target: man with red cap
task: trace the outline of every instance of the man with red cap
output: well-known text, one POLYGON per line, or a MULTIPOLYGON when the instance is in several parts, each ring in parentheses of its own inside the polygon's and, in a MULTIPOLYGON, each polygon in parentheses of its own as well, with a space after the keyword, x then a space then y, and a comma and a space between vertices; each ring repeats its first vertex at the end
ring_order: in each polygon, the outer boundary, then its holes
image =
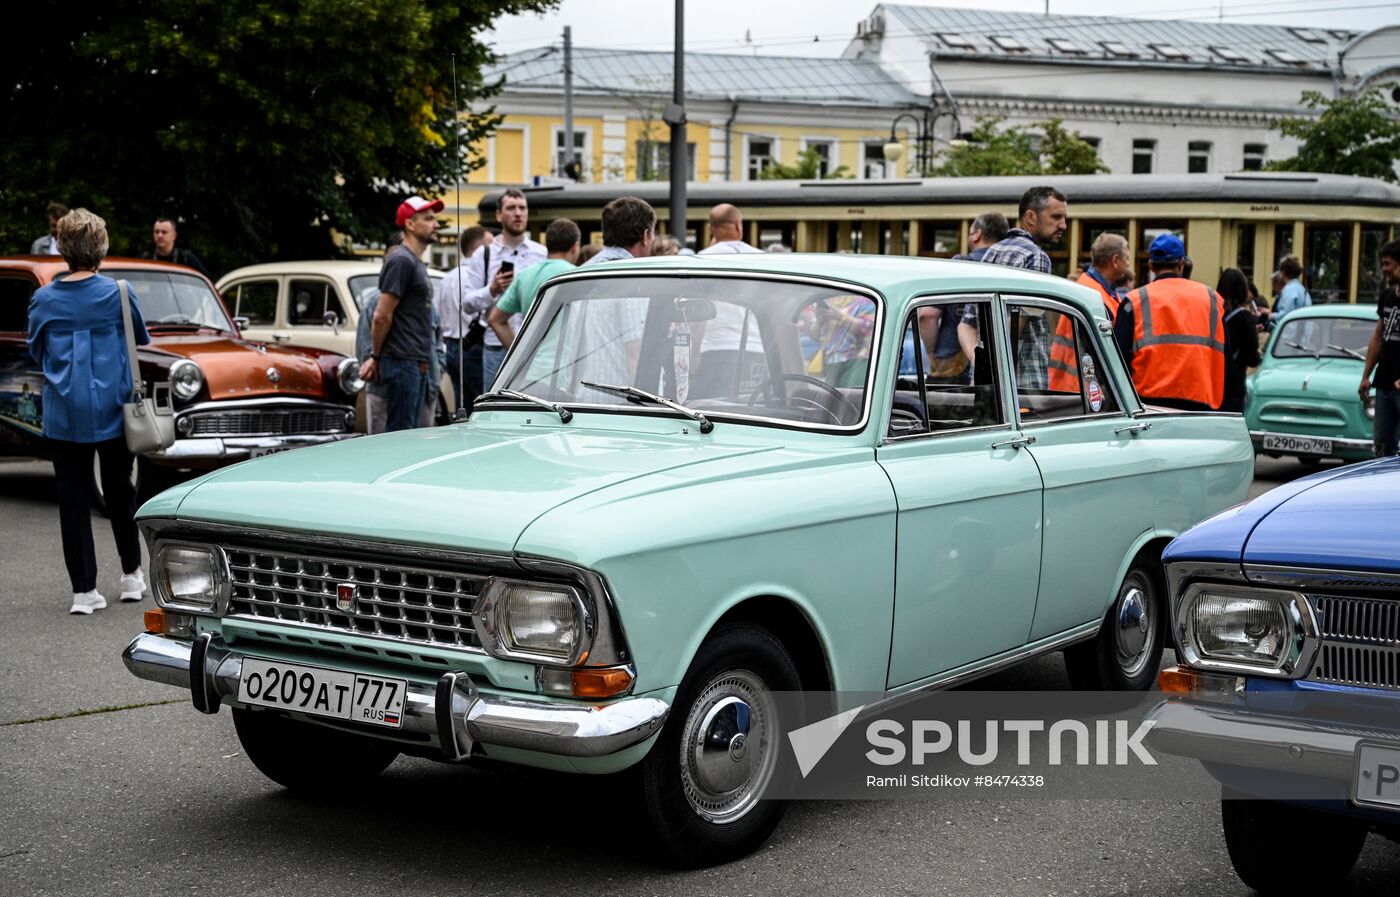
POLYGON ((442 201, 413 196, 399 205, 395 222, 403 231, 404 240, 387 254, 379 276, 380 294, 372 321, 372 352, 361 369, 362 379, 382 382, 387 412, 385 432, 412 428, 418 425, 419 414, 428 394, 430 362, 433 354, 433 293, 422 254, 434 242, 439 223, 435 214, 443 209, 442 201))

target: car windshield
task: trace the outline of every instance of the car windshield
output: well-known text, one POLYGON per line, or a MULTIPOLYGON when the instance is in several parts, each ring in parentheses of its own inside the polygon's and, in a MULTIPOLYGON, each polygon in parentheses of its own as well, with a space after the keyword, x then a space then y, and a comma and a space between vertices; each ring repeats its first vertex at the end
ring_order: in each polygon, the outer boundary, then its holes
POLYGON ((1307 317, 1285 321, 1272 349, 1273 357, 1339 357, 1363 360, 1375 325, 1374 321, 1347 317, 1307 317))
POLYGON ((153 327, 164 325, 192 325, 206 327, 232 333, 233 328, 215 291, 200 277, 175 271, 145 270, 110 270, 103 268, 102 274, 129 281, 138 299, 140 308, 146 324, 153 327))
POLYGON ((542 294, 497 386, 571 406, 661 407, 643 397, 589 386, 632 387, 669 398, 711 418, 737 417, 823 428, 852 428, 864 423, 881 307, 871 296, 819 285, 784 281, 712 277, 633 276, 583 278, 557 284, 542 294))
POLYGON ((359 311, 363 311, 368 301, 379 293, 378 280, 378 274, 355 275, 348 279, 349 290, 359 311))

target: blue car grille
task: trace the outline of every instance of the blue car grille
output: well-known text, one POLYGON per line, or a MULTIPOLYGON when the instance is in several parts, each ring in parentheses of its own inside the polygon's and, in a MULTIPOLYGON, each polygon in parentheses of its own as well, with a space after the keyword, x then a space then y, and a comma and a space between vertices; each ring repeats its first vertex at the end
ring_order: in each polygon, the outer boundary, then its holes
POLYGON ((1400 689, 1400 601, 1330 596, 1311 596, 1310 601, 1317 618, 1323 641, 1316 661, 1308 677, 1311 681, 1376 688, 1400 689))
POLYGON ((229 615, 247 619, 268 620, 345 633, 448 647, 479 647, 472 615, 487 576, 320 555, 235 547, 226 547, 232 582, 229 615), (343 602, 338 601, 338 591, 348 591, 354 596, 343 602))

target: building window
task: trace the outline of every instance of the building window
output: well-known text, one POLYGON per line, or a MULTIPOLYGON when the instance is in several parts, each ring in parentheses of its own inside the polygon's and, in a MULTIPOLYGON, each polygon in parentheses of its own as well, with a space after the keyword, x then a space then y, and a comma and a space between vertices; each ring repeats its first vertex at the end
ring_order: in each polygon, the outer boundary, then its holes
POLYGON ((834 141, 824 140, 804 140, 802 146, 803 153, 809 150, 814 151, 818 159, 817 178, 826 178, 835 167, 836 145, 834 141))
MULTIPOLYGON (((591 130, 576 127, 573 133, 574 151, 574 158, 580 164, 581 180, 587 180, 591 157, 591 130)), ((565 168, 567 157, 565 151, 565 129, 556 126, 553 130, 553 155, 554 159, 553 174, 557 177, 568 177, 565 168)))
MULTIPOLYGON (((636 150, 637 164, 637 181, 653 181, 668 180, 670 175, 670 142, 665 140, 644 140, 637 140, 636 150)), ((692 142, 687 142, 687 180, 695 180, 696 160, 695 152, 696 144, 692 142)))
POLYGON ((1266 156, 1266 144, 1250 143, 1244 145, 1243 160, 1243 170, 1250 171, 1257 171, 1263 169, 1266 156))
POLYGON ((1156 149, 1156 141, 1149 139, 1134 139, 1133 144, 1133 151, 1132 174, 1149 174, 1153 172, 1156 149))
POLYGON ((890 165, 886 162, 883 149, 884 142, 868 142, 863 145, 862 168, 863 177, 870 179, 881 179, 891 176, 890 165))
POLYGON ((1212 144, 1207 141, 1191 141, 1188 145, 1188 173, 1207 173, 1210 169, 1210 161, 1212 144))
POLYGON ((746 164, 747 180, 757 180, 763 170, 774 162, 774 140, 763 138, 750 138, 747 142, 746 164))

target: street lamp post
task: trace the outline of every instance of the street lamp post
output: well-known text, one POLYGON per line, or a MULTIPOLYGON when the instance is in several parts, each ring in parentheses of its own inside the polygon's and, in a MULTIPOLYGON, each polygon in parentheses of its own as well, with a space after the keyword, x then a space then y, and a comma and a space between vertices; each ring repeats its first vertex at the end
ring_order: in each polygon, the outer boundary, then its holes
POLYGON ((924 176, 933 163, 933 145, 939 138, 935 137, 934 128, 939 118, 946 116, 952 117, 954 130, 953 139, 946 141, 949 146, 955 147, 965 145, 965 141, 958 133, 959 121, 956 112, 942 109, 924 109, 921 116, 911 112, 900 113, 892 122, 889 141, 885 144, 882 151, 885 159, 891 163, 897 162, 904 154, 903 144, 899 141, 898 128, 901 119, 910 118, 916 126, 914 163, 919 177, 924 176))

